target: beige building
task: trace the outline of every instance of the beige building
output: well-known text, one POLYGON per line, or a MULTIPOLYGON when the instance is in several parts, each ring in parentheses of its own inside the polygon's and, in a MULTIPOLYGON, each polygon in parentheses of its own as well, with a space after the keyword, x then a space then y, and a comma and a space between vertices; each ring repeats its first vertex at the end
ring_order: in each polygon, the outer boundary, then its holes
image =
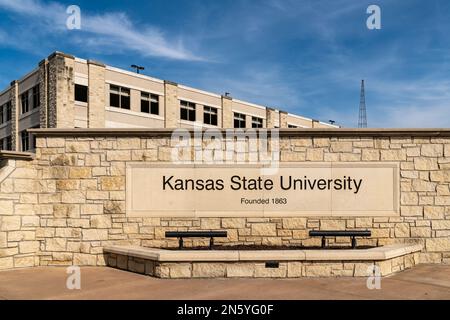
POLYGON ((337 127, 332 125, 279 110, 242 101, 226 96, 203 91, 169 81, 162 80, 112 67, 90 60, 84 60, 64 53, 56 52, 40 62, 37 68, 19 80, 12 81, 9 87, 0 92, 0 149, 18 151, 33 150, 35 145, 34 139, 26 130, 30 128, 164 128, 192 127, 197 124, 205 127, 234 128, 318 128, 337 127))

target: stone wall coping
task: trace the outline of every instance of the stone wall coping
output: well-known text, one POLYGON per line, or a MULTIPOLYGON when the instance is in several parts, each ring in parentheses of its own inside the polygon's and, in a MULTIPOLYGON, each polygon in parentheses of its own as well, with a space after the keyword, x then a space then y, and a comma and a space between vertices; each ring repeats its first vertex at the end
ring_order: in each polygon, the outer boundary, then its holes
POLYGON ((95 60, 89 60, 91 59, 87 60, 87 64, 91 64, 101 67, 106 67, 106 65, 102 63, 95 60))
POLYGON ((164 84, 170 84, 168 85, 178 86, 178 83, 177 83, 173 81, 168 80, 164 80, 164 84))
MULTIPOLYGON (((365 129, 343 128, 302 128, 284 129, 278 129, 280 137, 286 136, 291 137, 450 137, 450 128, 423 129, 419 128, 401 129, 365 129)), ((106 128, 90 129, 78 128, 64 129, 59 128, 55 129, 28 129, 27 131, 37 136, 50 137, 98 137, 107 136, 112 137, 161 136, 171 136, 175 129, 159 128, 144 129, 140 128, 122 128, 116 129, 106 128)), ((193 133, 195 129, 186 128, 182 129, 193 133)), ((270 136, 271 129, 262 129, 258 131, 267 131, 270 136)), ((220 132, 225 133, 227 129, 217 128, 220 132)))
POLYGON ((34 159, 36 154, 27 152, 6 151, 0 151, 0 160, 8 159, 9 160, 25 160, 30 161, 34 159))
POLYGON ((399 244, 393 244, 375 248, 366 249, 312 250, 251 250, 247 251, 239 250, 178 250, 170 250, 154 248, 148 248, 137 246, 107 246, 103 248, 104 252, 134 257, 149 260, 164 262, 182 262, 193 261, 214 262, 261 261, 369 261, 380 261, 390 259, 412 253, 421 251, 424 247, 420 244, 407 243, 403 244, 399 244))
POLYGON ((59 51, 56 51, 52 53, 48 56, 48 60, 54 59, 53 58, 58 56, 67 58, 71 59, 75 59, 76 58, 72 55, 64 53, 59 51))

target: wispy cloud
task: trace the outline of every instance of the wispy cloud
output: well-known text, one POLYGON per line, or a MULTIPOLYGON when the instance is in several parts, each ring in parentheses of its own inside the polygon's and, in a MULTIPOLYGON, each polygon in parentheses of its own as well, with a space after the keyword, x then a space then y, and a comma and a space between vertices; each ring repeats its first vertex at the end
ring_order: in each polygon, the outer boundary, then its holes
MULTIPOLYGON (((161 57, 170 59, 195 61, 206 59, 202 56, 194 54, 184 46, 182 35, 170 37, 155 26, 148 25, 136 26, 124 12, 109 12, 99 15, 88 14, 81 7, 81 30, 71 31, 66 29, 65 24, 68 16, 65 6, 55 2, 45 2, 38 0, 0 0, 0 8, 14 14, 27 17, 26 26, 31 30, 37 31, 28 33, 27 40, 34 43, 42 39, 36 39, 36 34, 41 35, 47 41, 51 38, 50 34, 56 32, 65 32, 73 36, 75 40, 97 51, 101 49, 106 53, 113 48, 119 48, 124 51, 133 51, 144 57, 161 57)), ((24 37, 23 33, 19 36, 24 37)))
POLYGON ((448 102, 445 102, 426 106, 428 104, 420 105, 400 105, 393 107, 384 107, 380 108, 380 113, 374 115, 372 122, 374 123, 374 127, 380 127, 419 128, 423 127, 428 128, 449 128, 450 110, 448 102))
POLYGON ((276 66, 270 66, 262 67, 258 65, 249 65, 242 68, 239 74, 225 75, 219 78, 209 75, 202 76, 200 86, 209 86, 213 91, 224 93, 224 91, 230 92, 233 97, 260 104, 265 106, 282 109, 288 111, 294 111, 292 106, 300 106, 304 105, 304 101, 299 93, 294 86, 290 85, 287 81, 283 69, 276 66))
MULTIPOLYGON (((230 92, 236 98, 327 121, 332 118, 345 127, 357 126, 360 79, 366 79, 366 96, 369 127, 450 127, 450 38, 448 16, 450 12, 450 4, 444 0, 436 0, 434 5, 425 4, 419 0, 405 2, 377 1, 382 10, 382 30, 371 31, 366 28, 366 8, 372 1, 336 0, 264 0, 258 1, 236 0, 210 1, 196 0, 172 2, 170 19, 164 16, 168 5, 164 0, 152 0, 153 16, 149 25, 149 14, 142 9, 146 0, 127 2, 127 12, 135 12, 136 16, 91 4, 92 11, 84 10, 82 5, 82 31, 70 31, 65 28, 66 7, 56 0, 0 0, 0 12, 15 28, 10 28, 0 21, 0 46, 13 47, 41 57, 58 47, 74 49, 74 54, 97 58, 109 64, 125 67, 131 55, 156 77, 173 80, 214 92, 230 92), (209 63, 187 63, 201 60, 209 63)), ((4 64, 10 63, 11 57, 6 55, 4 64)))

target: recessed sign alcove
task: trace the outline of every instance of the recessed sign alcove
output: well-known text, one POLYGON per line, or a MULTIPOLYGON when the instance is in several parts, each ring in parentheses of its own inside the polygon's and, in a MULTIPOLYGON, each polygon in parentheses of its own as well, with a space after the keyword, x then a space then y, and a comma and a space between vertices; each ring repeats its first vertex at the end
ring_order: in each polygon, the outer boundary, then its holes
POLYGON ((252 165, 183 165, 152 163, 131 163, 127 165, 126 177, 127 181, 126 194, 127 215, 133 217, 275 217, 304 216, 399 216, 399 168, 397 163, 304 163, 283 163, 270 175, 262 175, 264 166, 252 165))

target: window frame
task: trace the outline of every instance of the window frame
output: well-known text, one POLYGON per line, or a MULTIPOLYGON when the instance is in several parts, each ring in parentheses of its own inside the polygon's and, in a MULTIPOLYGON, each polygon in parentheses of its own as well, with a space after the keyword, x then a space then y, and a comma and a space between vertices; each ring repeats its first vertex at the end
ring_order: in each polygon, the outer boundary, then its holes
POLYGON ((38 84, 31 89, 32 91, 32 109, 35 109, 40 107, 40 87, 38 84))
POLYGON ((6 116, 6 104, 0 106, 0 125, 4 124, 6 121, 5 122, 6 116))
POLYGON ((21 151, 25 152, 30 150, 30 143, 29 134, 27 130, 25 129, 20 132, 21 144, 21 151), (26 145, 26 149, 25 147, 26 145))
MULTIPOLYGON (((87 103, 88 103, 89 99, 89 90, 88 86, 83 85, 79 84, 75 84, 74 89, 74 99, 76 102, 87 103), (80 88, 80 87, 85 88, 86 92, 84 93, 83 91, 83 99, 85 94, 86 101, 82 100, 77 100, 77 87, 80 88)), ((79 99, 79 96, 78 97, 79 99)))
POLYGON ((6 106, 6 119, 5 123, 11 121, 12 121, 12 103, 13 102, 9 101, 5 104, 6 106))
POLYGON ((141 112, 154 115, 159 115, 159 96, 155 94, 153 94, 149 92, 143 92, 142 90, 141 95, 141 112), (143 103, 148 103, 148 111, 144 111, 143 108, 143 103))
POLYGON ((208 125, 217 126, 218 124, 218 108, 209 106, 204 106, 203 109, 203 123, 208 125), (209 122, 206 121, 207 117, 209 120, 209 122), (215 121, 212 120, 215 119, 215 121))
POLYGON ((21 114, 25 114, 29 112, 30 111, 29 96, 29 91, 26 91, 20 95, 21 107, 21 114))
MULTIPOLYGON (((31 135, 31 139, 29 138, 30 149, 28 150, 35 150, 36 148, 36 142, 37 138, 36 135, 31 135)), ((37 126, 33 126, 32 129, 36 129, 40 128, 40 125, 35 125, 37 126)))
POLYGON ((195 103, 183 100, 180 100, 180 120, 194 122, 196 121, 196 105, 195 103), (186 118, 183 118, 183 111, 187 112, 186 113, 186 118))
POLYGON ((10 135, 4 138, 5 140, 5 150, 10 151, 12 151, 12 136, 10 135))
POLYGON ((110 107, 123 109, 128 110, 132 109, 131 108, 131 90, 128 88, 114 85, 110 85, 109 93, 110 95, 110 99, 109 103, 110 107), (118 96, 118 106, 112 105, 111 103, 113 99, 111 99, 113 94, 118 96), (128 103, 128 107, 124 107, 124 102, 126 101, 128 100, 127 105, 128 103))
POLYGON ((252 116, 252 128, 263 128, 264 123, 263 122, 263 118, 254 116, 252 116))
POLYGON ((246 115, 242 113, 237 112, 233 112, 233 124, 235 129, 244 128, 246 128, 246 115), (237 127, 236 124, 239 123, 239 124, 237 127), (241 126, 242 124, 243 122, 243 126, 241 126))

